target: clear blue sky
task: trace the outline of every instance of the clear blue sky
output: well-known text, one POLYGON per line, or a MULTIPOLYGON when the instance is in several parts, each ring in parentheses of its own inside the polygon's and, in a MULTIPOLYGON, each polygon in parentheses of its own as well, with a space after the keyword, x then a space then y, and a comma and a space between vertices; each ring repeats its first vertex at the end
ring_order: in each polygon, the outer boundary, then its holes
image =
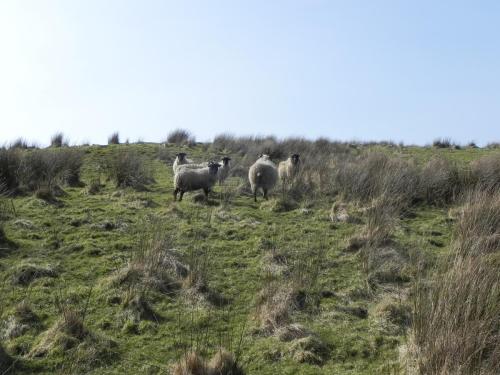
POLYGON ((335 139, 381 140, 386 139, 424 145, 437 137, 450 137, 459 142, 475 141, 481 143, 500 140, 500 1, 370 1, 303 0, 299 1, 215 1, 1 0, 0 5, 0 143, 21 136, 45 145, 54 131, 61 130, 74 142, 105 143, 108 135, 117 129, 123 138, 159 141, 173 128, 181 127, 191 130, 199 140, 210 140, 217 133, 295 135, 310 137, 325 136, 335 139))

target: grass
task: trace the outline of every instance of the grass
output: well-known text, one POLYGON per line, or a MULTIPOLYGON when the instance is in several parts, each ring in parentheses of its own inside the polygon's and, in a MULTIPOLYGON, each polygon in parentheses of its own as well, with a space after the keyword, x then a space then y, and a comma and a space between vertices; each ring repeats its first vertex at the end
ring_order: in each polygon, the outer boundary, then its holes
MULTIPOLYGON (((3 305, 0 320, 18 319, 18 302, 24 301, 38 321, 18 336, 2 340, 3 349, 20 363, 15 373, 26 374, 81 373, 94 374, 167 373, 191 353, 196 353, 204 367, 213 366, 218 353, 225 347, 224 358, 234 356, 245 374, 359 374, 390 373, 399 363, 399 347, 407 342, 406 327, 408 323, 405 296, 417 269, 427 272, 450 252, 456 219, 448 218, 448 204, 411 203, 396 218, 371 202, 346 195, 343 209, 353 220, 330 220, 332 205, 342 197, 331 190, 329 182, 318 180, 321 169, 304 178, 326 193, 305 190, 307 194, 295 197, 292 205, 277 189, 269 202, 256 202, 235 187, 244 186, 244 178, 231 177, 211 195, 211 205, 195 203, 193 193, 188 193, 182 203, 172 201, 172 181, 171 156, 187 149, 184 145, 141 144, 77 147, 83 158, 79 178, 86 186, 64 186, 65 195, 58 197, 62 204, 55 205, 28 193, 13 197, 15 211, 3 220, 4 235, 18 247, 0 251, 0 285, 3 305), (405 277, 382 282, 378 267, 371 269, 376 288, 369 287, 367 271, 361 251, 346 251, 346 241, 353 236, 369 236, 372 248, 387 252, 387 239, 405 265, 405 277), (282 288, 288 286, 292 289, 293 303, 280 327, 289 329, 265 335, 260 329, 258 296, 270 282, 282 288), (137 174, 140 188, 122 182, 101 163, 124 154, 133 156, 127 162, 137 174), (14 284, 10 281, 21 265, 37 266, 36 270, 52 271, 49 275, 38 272, 26 283, 14 284), (55 338, 58 344, 77 345, 70 355, 53 343, 55 338), (210 303, 208 296, 224 297, 225 303, 210 303), (61 291, 63 307, 53 301, 57 291, 61 291), (63 312, 85 309, 85 317, 63 312), (44 355, 28 355, 43 347, 48 349, 44 355), (133 280, 133 269, 142 270, 138 279, 133 280), (301 303, 304 289, 308 298, 306 305, 301 303), (165 255, 169 256, 169 267, 164 267, 165 255)), ((471 149, 461 150, 370 145, 362 147, 405 160, 413 158, 417 169, 435 157, 444 157, 461 167, 481 157, 494 157, 499 150, 471 149)), ((241 145, 232 139, 219 139, 217 147, 226 149, 235 163, 245 168, 250 160, 241 155, 241 145)), ((219 153, 210 145, 193 145, 187 152, 196 162, 215 158, 219 153)), ((273 142, 263 140, 258 147, 271 147, 273 142)), ((400 181, 396 176, 381 181, 400 181)), ((320 142, 317 147, 331 147, 320 142)))

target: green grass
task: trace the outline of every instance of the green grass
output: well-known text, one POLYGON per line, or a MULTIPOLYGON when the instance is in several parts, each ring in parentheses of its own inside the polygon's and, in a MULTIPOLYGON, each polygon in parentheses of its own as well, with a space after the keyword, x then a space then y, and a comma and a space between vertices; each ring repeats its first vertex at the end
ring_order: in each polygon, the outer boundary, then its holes
MULTIPOLYGON (((24 357, 18 353, 28 352, 40 341, 41 335, 60 317, 54 301, 56 295, 62 295, 69 305, 83 310, 85 297, 92 288, 85 324, 92 331, 117 342, 116 357, 85 373, 94 374, 167 373, 170 365, 183 354, 182 346, 197 340, 204 341, 203 348, 211 355, 221 343, 236 350, 241 334, 241 361, 248 374, 360 374, 391 373, 398 362, 398 346, 405 342, 404 330, 396 330, 371 311, 384 291, 376 290, 371 297, 357 297, 353 291, 367 289, 366 278, 359 255, 345 250, 347 238, 362 231, 363 224, 340 223, 333 225, 328 218, 333 199, 327 198, 314 200, 307 212, 300 208, 287 212, 274 213, 265 202, 254 203, 251 197, 237 194, 229 205, 221 204, 219 186, 212 195, 212 205, 193 203, 192 193, 187 193, 183 202, 172 202, 172 167, 157 159, 159 146, 152 144, 83 147, 86 153, 82 180, 87 183, 98 174, 94 169, 96 162, 112 151, 121 148, 133 148, 146 157, 156 179, 148 191, 120 190, 102 176, 105 187, 96 195, 85 195, 86 188, 65 188, 67 195, 60 198, 61 206, 51 205, 32 196, 15 197, 14 202, 16 213, 5 222, 6 236, 18 245, 17 249, 1 250, 0 261, 2 320, 14 314, 14 307, 23 299, 29 303, 40 321, 19 337, 4 340, 4 346, 19 359, 18 374, 63 372, 72 359, 70 351, 39 358, 24 357), (116 270, 123 268, 131 257, 138 239, 137 231, 147 230, 143 223, 150 216, 164 222, 173 247, 183 254, 200 254, 207 259, 207 278, 211 288, 223 294, 231 302, 222 308, 195 305, 181 296, 148 292, 147 297, 153 309, 162 318, 157 322, 144 320, 131 327, 123 317, 123 307, 111 298, 121 293, 105 282, 116 270), (267 282, 261 265, 268 246, 291 253, 297 259, 310 257, 319 249, 323 249, 316 290, 333 292, 331 296, 320 298, 319 306, 295 313, 292 318, 317 334, 329 348, 329 357, 322 366, 295 362, 289 353, 290 343, 256 334, 253 329, 259 324, 253 319, 256 295, 267 282), (15 267, 23 262, 52 266, 59 276, 39 278, 28 286, 12 285, 11 280, 15 267), (360 318, 340 310, 338 306, 363 306, 369 311, 368 318, 360 318), (18 219, 28 220, 33 226, 23 226, 18 219), (114 229, 103 228, 106 222, 115 223, 114 229)), ((411 249, 431 260, 446 252, 450 242, 451 224, 447 218, 448 210, 431 207, 417 207, 413 215, 400 221, 395 234, 395 240, 402 248, 411 249)), ((469 161, 489 152, 481 149, 445 150, 405 148, 402 153, 424 161, 437 153, 461 162, 469 161)), ((199 146, 188 150, 189 156, 196 160, 214 156, 199 146)), ((180 148, 169 146, 162 151, 174 155, 180 148)), ((228 183, 239 183, 236 178, 228 183)), ((405 289, 403 284, 394 287, 405 289)), ((277 199, 278 189, 272 199, 277 199)))

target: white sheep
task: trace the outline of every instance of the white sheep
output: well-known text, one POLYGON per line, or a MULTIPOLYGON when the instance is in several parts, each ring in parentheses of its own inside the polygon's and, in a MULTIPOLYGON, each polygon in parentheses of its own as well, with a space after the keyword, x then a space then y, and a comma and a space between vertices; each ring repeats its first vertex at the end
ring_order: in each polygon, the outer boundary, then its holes
MULTIPOLYGON (((222 184, 225 179, 229 176, 230 168, 230 163, 229 163, 231 159, 228 157, 223 157, 219 163, 222 166, 218 169, 217 178, 218 184, 222 184)), ((203 162, 201 163, 194 163, 179 165, 177 166, 176 171, 183 169, 195 169, 206 168, 210 162, 203 162)))
POLYGON ((267 199, 267 195, 268 191, 272 189, 275 185, 278 178, 278 174, 276 166, 270 159, 269 155, 261 155, 254 164, 250 167, 249 172, 249 179, 251 186, 252 192, 254 196, 254 201, 257 202, 257 190, 262 189, 264 198, 267 199))
POLYGON ((298 173, 300 168, 300 154, 293 154, 285 161, 280 162, 278 168, 278 172, 280 180, 284 184, 293 180, 298 173))
POLYGON ((177 200, 177 194, 180 193, 179 201, 182 201, 183 195, 185 192, 203 189, 207 201, 208 199, 208 194, 217 180, 217 172, 220 164, 212 162, 209 162, 207 167, 194 169, 188 168, 179 168, 175 174, 174 179, 174 201, 177 200))
POLYGON ((173 164, 173 171, 175 175, 178 166, 183 165, 190 164, 194 162, 190 159, 186 158, 186 153, 181 152, 177 154, 173 164))
POLYGON ((230 163, 231 158, 227 157, 223 157, 220 163, 222 165, 221 166, 218 170, 217 179, 220 185, 221 184, 222 184, 229 175, 230 169, 231 169, 230 165, 229 161, 230 163))

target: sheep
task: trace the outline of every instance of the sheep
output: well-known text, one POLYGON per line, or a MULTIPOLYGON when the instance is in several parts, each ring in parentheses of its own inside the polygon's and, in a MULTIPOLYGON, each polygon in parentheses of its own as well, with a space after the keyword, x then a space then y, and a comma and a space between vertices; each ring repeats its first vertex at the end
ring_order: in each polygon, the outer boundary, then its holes
POLYGON ((221 185, 229 175, 230 169, 231 169, 229 161, 232 159, 226 156, 222 158, 221 162, 221 166, 218 171, 217 179, 219 183, 219 185, 221 185))
POLYGON ((191 164, 194 162, 190 159, 186 158, 187 153, 181 152, 177 154, 176 155, 176 159, 174 160, 173 167, 173 171, 175 175, 178 166, 182 165, 191 164))
POLYGON ((219 163, 209 162, 207 167, 195 169, 187 168, 179 168, 174 177, 174 201, 177 201, 177 194, 180 193, 179 201, 182 201, 183 195, 185 192, 203 189, 205 196, 205 198, 208 202, 208 194, 215 183, 217 179, 217 172, 220 165, 219 163))
MULTIPOLYGON (((217 176, 217 180, 219 184, 222 184, 225 179, 229 176, 230 168, 230 166, 229 161, 232 160, 228 157, 223 157, 219 163, 221 166, 218 170, 217 176)), ((207 167, 209 162, 204 162, 200 163, 195 163, 185 164, 177 166, 177 171, 181 169, 196 169, 205 168, 207 167)))
POLYGON ((280 162, 278 168, 279 177, 283 184, 292 180, 298 173, 301 164, 300 159, 300 154, 293 154, 285 161, 280 162))
POLYGON ((272 189, 275 185, 277 181, 278 177, 277 169, 275 164, 271 161, 269 155, 261 155, 254 164, 250 167, 249 172, 249 179, 251 186, 252 192, 254 196, 254 201, 257 202, 257 191, 260 187, 262 189, 264 198, 268 200, 267 195, 268 191, 272 189))

